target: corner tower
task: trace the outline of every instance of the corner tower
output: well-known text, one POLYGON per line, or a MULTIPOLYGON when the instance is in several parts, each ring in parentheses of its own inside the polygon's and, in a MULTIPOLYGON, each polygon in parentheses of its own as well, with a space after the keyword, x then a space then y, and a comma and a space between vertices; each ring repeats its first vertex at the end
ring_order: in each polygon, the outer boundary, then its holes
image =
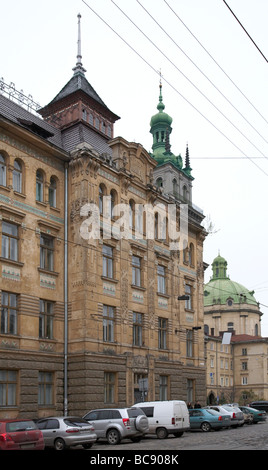
POLYGON ((85 70, 82 64, 81 43, 81 15, 78 13, 78 35, 76 64, 73 70, 73 76, 49 104, 39 110, 43 118, 62 131, 62 140, 65 150, 70 151, 77 145, 85 142, 90 145, 100 153, 112 153, 107 143, 113 137, 114 133, 113 127, 115 122, 120 118, 109 109, 85 77, 85 70))

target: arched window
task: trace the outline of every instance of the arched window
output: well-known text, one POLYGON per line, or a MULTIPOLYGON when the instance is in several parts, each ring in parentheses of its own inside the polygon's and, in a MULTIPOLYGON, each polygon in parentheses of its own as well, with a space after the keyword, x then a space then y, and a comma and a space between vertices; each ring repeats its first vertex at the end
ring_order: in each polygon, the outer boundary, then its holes
POLYGON ((158 179, 157 177, 156 183, 157 187, 163 187, 163 180, 160 176, 158 179))
POLYGON ((99 189, 99 210, 100 214, 103 214, 104 205, 104 201, 103 198, 106 193, 106 189, 104 185, 102 184, 100 184, 99 189))
POLYGON ((135 202, 132 200, 130 200, 129 203, 129 227, 130 229, 134 229, 135 225, 135 202))
POLYGON ((159 229, 158 225, 159 219, 159 214, 157 213, 155 213, 154 220, 154 235, 155 239, 158 239, 159 232, 158 228, 159 229))
POLYGON ((259 331, 258 333, 259 328, 258 330, 258 324, 255 324, 255 336, 259 336, 259 331))
POLYGON ((189 250, 189 264, 190 266, 194 266, 194 246, 191 242, 189 250))
POLYGON ((113 188, 110 192, 110 196, 109 213, 111 219, 115 218, 114 217, 113 212, 115 206, 117 202, 117 193, 113 188))
POLYGON ((5 157, 1 154, 0 155, 0 185, 5 186, 6 186, 6 161, 5 157))
POLYGON ((53 177, 50 178, 49 195, 49 205, 52 207, 56 207, 56 195, 57 183, 55 178, 53 177))
POLYGON ((40 202, 43 202, 44 194, 44 175, 42 171, 41 170, 37 170, 36 175, 36 200, 40 202))
POLYGON ((185 184, 183 187, 183 198, 186 202, 187 201, 188 195, 187 187, 185 184))
POLYGON ((176 195, 178 191, 177 184, 177 180, 175 178, 172 180, 173 190, 173 194, 176 195))
POLYGON ((13 190, 18 192, 21 193, 22 193, 22 164, 17 160, 14 161, 13 180, 13 190))

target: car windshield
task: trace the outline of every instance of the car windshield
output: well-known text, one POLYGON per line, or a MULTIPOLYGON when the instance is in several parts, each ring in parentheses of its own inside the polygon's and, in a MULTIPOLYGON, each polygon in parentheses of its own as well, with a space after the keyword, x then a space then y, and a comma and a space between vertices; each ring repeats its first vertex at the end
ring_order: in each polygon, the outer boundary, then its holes
POLYGON ((88 428, 89 424, 88 421, 87 421, 82 418, 77 417, 74 417, 70 418, 66 418, 64 419, 64 423, 69 426, 76 426, 83 427, 87 426, 88 428))
POLYGON ((135 418, 139 416, 140 415, 145 415, 145 413, 139 408, 131 408, 127 410, 128 414, 129 417, 131 418, 135 418))

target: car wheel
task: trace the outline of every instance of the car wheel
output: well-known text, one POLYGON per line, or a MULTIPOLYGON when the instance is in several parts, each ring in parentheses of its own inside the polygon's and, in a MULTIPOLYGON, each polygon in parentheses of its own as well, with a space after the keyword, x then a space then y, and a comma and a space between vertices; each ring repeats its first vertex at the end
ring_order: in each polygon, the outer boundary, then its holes
POLYGON ((167 428, 158 428, 156 432, 157 438, 162 439, 163 439, 167 438, 168 434, 167 430, 165 429, 167 428))
POLYGON ((211 427, 209 423, 207 422, 203 422, 200 427, 202 428, 200 429, 204 432, 209 432, 211 429, 211 427))
POLYGON ((119 443, 121 439, 120 432, 115 429, 110 429, 107 433, 107 437, 106 435, 109 444, 112 445, 114 445, 119 444, 119 443))
POLYGON ((55 440, 54 445, 55 450, 64 450, 66 446, 64 440, 60 438, 59 438, 55 440))

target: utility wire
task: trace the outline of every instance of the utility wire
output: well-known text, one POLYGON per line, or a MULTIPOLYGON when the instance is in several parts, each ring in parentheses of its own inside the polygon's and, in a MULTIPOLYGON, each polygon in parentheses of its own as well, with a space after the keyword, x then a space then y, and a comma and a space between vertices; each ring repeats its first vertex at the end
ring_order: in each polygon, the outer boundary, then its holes
MULTIPOLYGON (((162 79, 178 94, 194 109, 209 123, 224 137, 247 158, 262 172, 268 177, 268 174, 255 162, 251 158, 247 156, 243 150, 242 150, 227 136, 211 121, 194 105, 185 97, 166 79, 162 75, 162 79)), ((128 42, 108 23, 84 0, 81 0, 100 20, 120 38, 132 51, 150 67, 153 71, 159 75, 159 71, 155 69, 155 67, 151 64, 132 46, 128 42)))
MULTIPOLYGON (((198 70, 220 94, 237 112, 255 131, 267 144, 268 142, 259 132, 243 115, 234 105, 220 90, 210 79, 195 63, 176 42, 150 13, 141 3, 139 0, 136 0, 137 2, 144 10, 157 25, 168 37, 176 46, 198 70)), ((124 13, 114 2, 115 1, 111 0, 120 10, 124 13)))
MULTIPOLYGON (((224 115, 220 110, 194 83, 178 68, 154 42, 145 34, 127 14, 113 1, 115 0, 111 0, 112 2, 127 19, 135 26, 158 51, 177 69, 183 76, 186 80, 190 82, 193 87, 206 99, 239 133, 252 145, 263 155, 263 157, 267 159, 268 157, 265 155, 240 131, 237 126, 231 122, 229 118, 224 115)), ((139 0, 136 0, 142 7, 146 12, 157 24, 163 31, 167 34, 166 32, 144 7, 140 4, 139 0)))
POLYGON ((229 80, 242 95, 253 108, 268 125, 268 122, 266 118, 262 115, 254 105, 247 97, 231 78, 224 70, 220 65, 198 39, 187 26, 179 16, 172 8, 169 4, 167 0, 163 0, 169 8, 177 18, 183 25, 192 36, 198 43, 207 54, 213 61, 229 80))
POLYGON ((225 0, 223 0, 224 3, 232 14, 244 31, 250 39, 254 45, 263 57, 264 58, 267 63, 268 61, 268 60, 264 55, 260 49, 252 38, 249 34, 248 32, 237 17, 232 10, 225 0))

